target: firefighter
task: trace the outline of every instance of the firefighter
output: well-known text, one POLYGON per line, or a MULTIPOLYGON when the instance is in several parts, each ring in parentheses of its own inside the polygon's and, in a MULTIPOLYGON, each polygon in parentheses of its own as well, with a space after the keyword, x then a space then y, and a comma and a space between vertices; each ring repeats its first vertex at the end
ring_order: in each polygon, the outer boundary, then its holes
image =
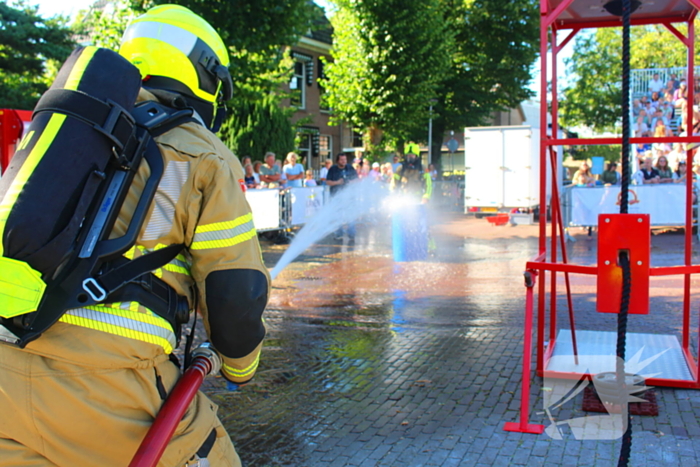
POLYGON ((425 204, 430 200, 432 193, 432 180, 428 172, 424 172, 420 161, 415 154, 409 152, 406 156, 406 158, 397 169, 394 174, 394 187, 400 192, 407 194, 416 198, 420 197, 421 203, 425 204))
MULTIPOLYGON (((132 258, 167 245, 184 244, 183 253, 154 273, 201 312, 210 341, 223 358, 222 375, 234 388, 249 381, 256 371, 265 330, 261 317, 269 294, 269 275, 263 263, 250 210, 241 187, 244 175, 240 162, 211 131, 220 121, 222 102, 231 98, 232 88, 227 50, 218 34, 207 22, 184 7, 163 4, 148 11, 128 25, 119 53, 139 68, 144 82, 138 99, 157 101, 172 107, 194 107, 198 121, 186 123, 156 138, 167 167, 135 247, 124 255, 132 258)), ((181 372, 171 357, 178 338, 169 323, 136 301, 126 301, 68 310, 57 323, 23 349, 0 345, 0 466, 127 466, 181 372)), ((164 466, 240 466, 233 444, 216 416, 217 406, 200 392, 187 410, 160 462, 164 466)), ((115 237, 124 233, 149 169, 142 164, 113 231, 115 237)))

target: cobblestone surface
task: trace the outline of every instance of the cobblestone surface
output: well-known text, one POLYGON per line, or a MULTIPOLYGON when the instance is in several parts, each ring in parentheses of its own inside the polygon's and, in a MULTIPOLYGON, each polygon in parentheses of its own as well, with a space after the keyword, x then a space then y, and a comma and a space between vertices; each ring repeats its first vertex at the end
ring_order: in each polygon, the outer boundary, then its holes
MULTIPOLYGON (((503 423, 519 421, 524 298, 522 271, 537 249, 536 227, 492 227, 485 222, 457 215, 444 219, 432 230, 438 245, 437 255, 424 263, 394 265, 384 223, 374 223, 359 230, 357 246, 322 243, 308 251, 275 280, 272 300, 266 312, 267 337, 259 372, 254 382, 237 392, 226 392, 218 379, 207 380, 206 391, 220 406, 220 414, 246 466, 605 466, 616 465, 620 441, 579 441, 566 429, 560 441, 545 435, 504 432, 503 423)), ((659 417, 633 417, 632 466, 700 465, 700 390, 657 388, 659 417)), ((652 279, 652 314, 630 318, 630 331, 677 333, 681 326, 678 282, 652 279)), ((595 313, 594 286, 587 278, 572 279, 577 328, 615 330, 615 316, 595 313)), ((678 264, 681 236, 667 234, 653 237, 653 265, 678 264)), ((570 248, 571 260, 580 264, 595 264, 595 241, 580 234, 570 248)), ((530 423, 551 424, 543 413, 542 380, 532 374, 530 423)), ((580 394, 559 409, 558 419, 582 417, 580 394)), ((272 268, 285 248, 263 242, 266 263, 272 268)), ((560 323, 568 323, 564 295, 559 297, 560 323)))

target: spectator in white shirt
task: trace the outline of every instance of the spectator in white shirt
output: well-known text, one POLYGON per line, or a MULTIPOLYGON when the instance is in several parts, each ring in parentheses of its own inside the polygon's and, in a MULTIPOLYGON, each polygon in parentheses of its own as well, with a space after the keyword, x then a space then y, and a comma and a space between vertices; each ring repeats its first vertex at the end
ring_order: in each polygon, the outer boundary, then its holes
POLYGON ((332 158, 331 160, 330 158, 325 160, 324 165, 325 166, 320 169, 319 177, 320 185, 325 185, 326 178, 329 170, 333 164, 332 158))
POLYGON ((285 163, 282 172, 287 180, 287 187, 302 187, 303 185, 304 172, 305 172, 303 165, 297 162, 299 156, 295 153, 291 152, 287 154, 285 163))
POLYGON ((658 72, 653 74, 653 79, 649 81, 649 83, 648 88, 650 93, 657 92, 661 92, 664 88, 664 84, 662 80, 660 80, 658 72))

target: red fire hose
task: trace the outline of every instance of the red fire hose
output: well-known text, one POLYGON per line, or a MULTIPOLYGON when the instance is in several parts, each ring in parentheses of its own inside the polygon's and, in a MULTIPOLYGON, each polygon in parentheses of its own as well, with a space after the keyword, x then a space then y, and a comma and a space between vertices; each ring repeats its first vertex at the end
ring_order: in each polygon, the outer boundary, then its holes
POLYGON ((206 375, 219 372, 221 363, 217 353, 205 342, 192 353, 193 359, 191 364, 166 400, 128 467, 156 467, 160 459, 172 437, 176 428, 200 387, 206 375))

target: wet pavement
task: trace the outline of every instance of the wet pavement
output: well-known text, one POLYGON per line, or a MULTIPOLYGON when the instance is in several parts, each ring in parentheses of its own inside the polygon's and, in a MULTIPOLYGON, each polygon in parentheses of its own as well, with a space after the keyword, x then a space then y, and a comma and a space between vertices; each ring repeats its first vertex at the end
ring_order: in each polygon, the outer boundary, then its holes
MULTIPOLYGON (((306 466, 617 465, 619 441, 578 441, 568 432, 561 441, 547 436, 504 432, 504 422, 518 421, 525 294, 522 276, 526 261, 537 254, 537 226, 497 226, 457 213, 434 213, 432 231, 438 250, 426 262, 394 263, 392 255, 389 218, 375 212, 359 226, 356 244, 326 238, 305 252, 273 281, 273 294, 265 315, 268 332, 258 374, 253 382, 237 392, 225 392, 219 379, 207 379, 206 391, 220 406, 220 414, 246 466, 306 466)), ((633 417, 632 465, 700 465, 700 391, 656 388, 660 414, 656 417, 633 417)), ((630 317, 630 331, 677 333, 680 328, 680 279, 651 278, 651 315, 630 317)), ((587 276, 571 276, 577 328, 614 331, 616 316, 595 313, 595 281, 587 276)), ((683 235, 666 233, 652 237, 653 266, 681 264, 683 235)), ((583 230, 572 232, 577 241, 569 244, 570 261, 580 264, 595 264, 595 233, 589 239, 583 230)), ((530 423, 550 424, 543 412, 542 380, 533 374, 530 423)), ((262 241, 265 262, 271 269, 287 247, 262 241)), ((583 416, 580 394, 563 406, 558 415, 560 419, 583 416)), ((567 328, 563 277, 559 286, 559 321, 567 328)), ((697 315, 700 297, 693 295, 693 309, 697 315)))

